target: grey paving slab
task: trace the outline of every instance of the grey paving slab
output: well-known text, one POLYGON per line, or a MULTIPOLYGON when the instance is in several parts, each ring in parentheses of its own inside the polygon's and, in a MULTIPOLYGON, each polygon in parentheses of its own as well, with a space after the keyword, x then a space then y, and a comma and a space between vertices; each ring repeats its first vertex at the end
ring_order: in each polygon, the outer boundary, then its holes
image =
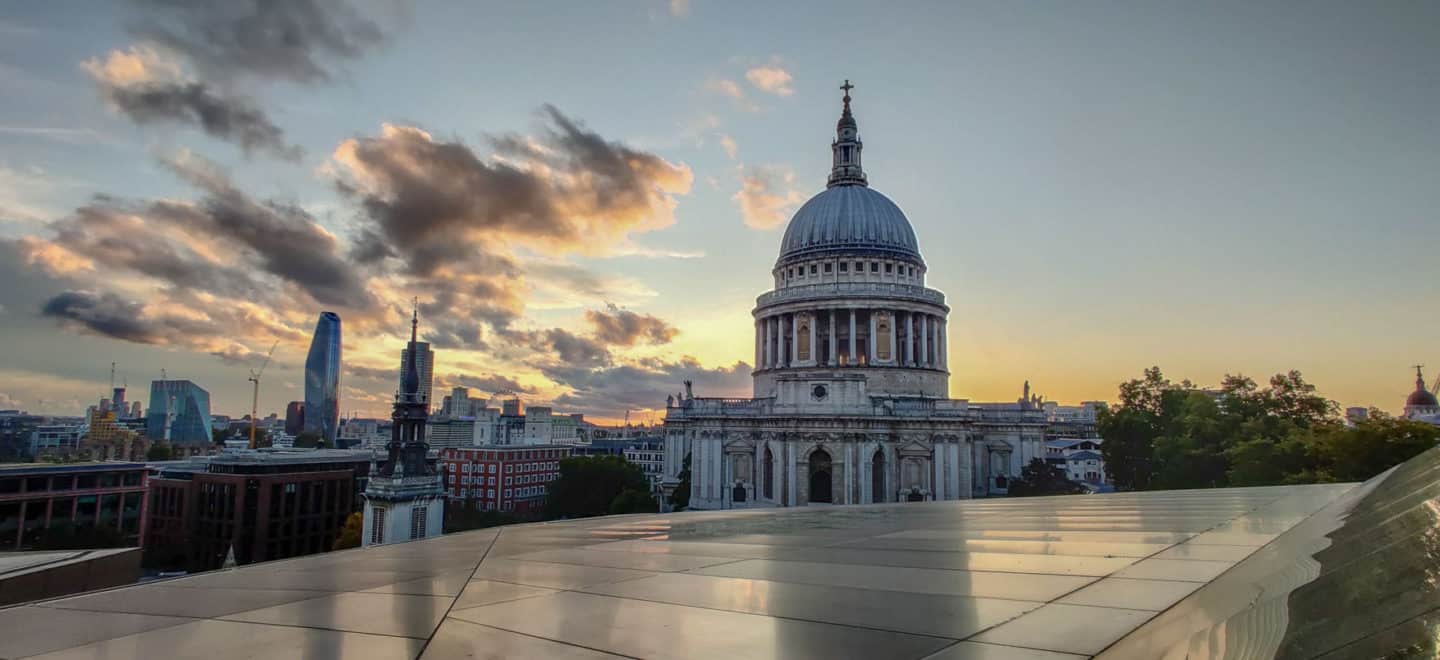
POLYGON ((656 575, 652 572, 625 569, 538 562, 519 561, 508 559, 486 559, 472 577, 479 579, 485 579, 559 589, 568 589, 596 584, 626 580, 656 575))
POLYGON ((222 616, 224 620, 283 625, 293 625, 353 632, 411 637, 423 639, 429 637, 453 601, 453 597, 370 593, 343 593, 314 599, 222 616))
POLYGON ((966 641, 962 641, 927 658, 926 660, 1085 660, 1089 656, 1034 649, 966 641))
POLYGON ((1073 541, 1107 543, 1173 544, 1185 541, 1195 535, 1190 533, 1167 531, 1141 532, 1125 531, 1104 532, 1100 531, 1019 530, 1003 528, 993 529, 919 529, 887 534, 882 538, 935 539, 971 539, 1050 541, 1054 542, 1073 541))
POLYGON ((336 592, 347 591, 360 591, 399 582, 407 582, 431 576, 425 573, 385 571, 381 572, 359 571, 348 571, 339 566, 320 567, 312 571, 284 571, 270 570, 263 564, 237 569, 207 573, 156 583, 179 588, 201 589, 220 588, 247 589, 291 589, 336 592))
POLYGON ((869 566, 863 565, 762 560, 747 560, 693 571, 709 575, 867 589, 1010 599, 1047 602, 1092 582, 1095 578, 1090 577, 869 566))
POLYGON ((403 582, 393 583, 361 591, 369 593, 393 593, 423 595, 443 595, 454 596, 459 595, 469 581, 473 570, 468 569, 461 571, 453 572, 433 577, 427 577, 403 582))
POLYGON ((1128 579, 1122 578, 1105 578, 1061 598, 1058 603, 1160 611, 1169 607, 1200 588, 1201 583, 1184 581, 1128 579))
POLYGON ((846 542, 833 547, 847 547, 877 549, 965 552, 991 552, 1015 554, 1048 554, 1078 556, 1121 557, 1144 558, 1171 547, 1171 543, 1122 543, 1114 542, 1019 540, 962 538, 915 538, 883 536, 846 542))
POLYGON ((972 641, 1036 648, 1053 651, 1091 655, 1099 652, 1152 617, 1154 612, 1051 603, 1039 608, 1001 625, 973 637, 972 641))
POLYGON ((522 554, 509 557, 515 560, 561 563, 610 568, 620 568, 664 572, 687 570, 736 561, 734 557, 695 555, 674 555, 647 553, 617 553, 582 548, 578 549, 556 549, 522 554))
POLYGON ((1191 581, 1204 583, 1214 579, 1234 565, 1235 562, 1196 560, 1162 559, 1145 559, 1115 573, 1114 577, 1142 579, 1191 581))
POLYGON ((645 600, 919 634, 963 638, 1040 606, 1037 602, 858 589, 686 574, 666 574, 655 577, 585 588, 584 592, 645 600))
POLYGON ((1199 544, 1239 545, 1262 546, 1275 539, 1278 533, 1257 533, 1238 531, 1228 531, 1214 530, 1202 533, 1189 540, 1188 543, 1199 544))
POLYGON ((251 589, 184 589, 161 585, 117 589, 42 603, 44 607, 144 614, 207 618, 253 609, 315 598, 322 594, 314 591, 251 589))
POLYGON ((632 657, 692 659, 772 658, 781 659, 812 658, 921 658, 951 643, 944 639, 747 614, 570 592, 455 612, 452 617, 632 657))
POLYGON ((256 658, 272 660, 392 660, 416 657, 423 644, 423 640, 284 626, 261 625, 213 620, 197 620, 182 625, 154 630, 36 656, 40 660, 152 660, 158 658, 203 658, 207 660, 224 660, 256 658))
POLYGON ((554 589, 478 579, 470 582, 452 606, 452 610, 458 610, 500 602, 555 593, 554 589))
POLYGON ((510 660, 522 658, 543 658, 549 660, 612 660, 625 657, 549 640, 502 630, 451 617, 444 621, 423 653, 422 658, 440 660, 463 658, 479 660, 510 660))
POLYGON ((0 658, 17 658, 79 646, 145 631, 189 623, 192 619, 122 613, 106 613, 23 606, 0 610, 0 658))
POLYGON ((1182 543, 1152 555, 1154 559, 1175 559, 1237 562, 1251 555, 1257 550, 1257 546, 1241 545, 1230 545, 1182 543))

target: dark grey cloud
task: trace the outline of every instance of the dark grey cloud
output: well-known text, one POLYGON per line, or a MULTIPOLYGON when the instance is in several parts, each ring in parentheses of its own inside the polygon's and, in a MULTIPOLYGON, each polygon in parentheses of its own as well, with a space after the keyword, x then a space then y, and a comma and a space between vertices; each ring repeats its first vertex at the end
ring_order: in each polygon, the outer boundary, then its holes
POLYGON ((241 96, 220 92, 201 82, 149 81, 121 85, 101 81, 102 93, 115 108, 138 124, 165 122, 197 127, 212 137, 239 145, 247 154, 263 151, 287 160, 298 161, 303 155, 303 150, 286 142, 283 132, 258 105, 241 96))
POLYGON ((650 153, 634 150, 590 131, 549 105, 541 111, 545 126, 536 140, 513 134, 490 139, 499 159, 485 160, 463 142, 438 140, 419 128, 387 125, 379 136, 354 138, 340 145, 335 160, 355 176, 337 184, 341 192, 354 199, 372 226, 360 254, 370 257, 399 256, 411 273, 428 274, 452 265, 498 269, 497 255, 513 243, 562 251, 601 251, 627 233, 654 226, 670 215, 669 195, 689 190, 690 171, 650 153))
POLYGON ((261 78, 282 79, 304 83, 332 80, 338 75, 333 63, 353 60, 384 44, 386 31, 382 18, 369 16, 345 0, 135 0, 141 11, 132 24, 132 31, 141 38, 183 55, 210 78, 220 79, 243 74, 261 78))
POLYGON ((751 366, 741 361, 727 367, 707 368, 690 356, 677 361, 647 360, 632 364, 592 368, 557 366, 542 368, 542 373, 551 380, 571 388, 572 392, 557 397, 554 404, 587 413, 617 417, 627 410, 664 408, 666 395, 681 391, 685 380, 693 380, 696 396, 743 396, 748 394, 751 384, 751 366))
POLYGON ((144 344, 168 344, 178 335, 195 332, 211 332, 213 328, 204 323, 181 318, 147 316, 145 305, 108 292, 66 291, 51 298, 42 305, 41 314, 58 320, 62 323, 93 334, 144 344))
POLYGON ((670 342, 679 331, 663 319, 647 314, 641 314, 620 308, 612 304, 605 311, 587 310, 586 319, 591 325, 596 338, 611 345, 632 346, 640 342, 656 345, 670 342))
POLYGON ((611 358, 608 348, 602 343, 594 339, 578 335, 561 328, 554 328, 536 333, 532 336, 532 345, 537 351, 551 351, 560 364, 572 367, 593 367, 610 363, 611 358))

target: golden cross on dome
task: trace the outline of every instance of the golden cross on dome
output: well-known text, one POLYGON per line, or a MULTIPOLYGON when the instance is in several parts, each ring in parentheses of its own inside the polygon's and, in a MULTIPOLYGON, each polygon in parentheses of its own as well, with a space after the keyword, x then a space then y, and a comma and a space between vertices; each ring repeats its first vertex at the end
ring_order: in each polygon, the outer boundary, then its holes
POLYGON ((845 96, 848 100, 849 95, 849 91, 856 86, 852 85, 848 79, 846 79, 840 89, 844 90, 845 96))

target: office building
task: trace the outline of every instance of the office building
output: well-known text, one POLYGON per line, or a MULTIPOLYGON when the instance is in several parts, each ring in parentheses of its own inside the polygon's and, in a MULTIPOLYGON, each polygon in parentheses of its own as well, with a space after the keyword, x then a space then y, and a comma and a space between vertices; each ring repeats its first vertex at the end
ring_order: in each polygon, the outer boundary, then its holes
POLYGON ((337 314, 328 311, 320 313, 305 364, 303 431, 318 433, 327 447, 334 447, 337 434, 339 413, 339 377, 342 364, 341 321, 337 314))
POLYGON ((188 380, 156 380, 151 383, 150 404, 146 418, 146 437, 152 441, 163 441, 173 446, 212 444, 212 428, 209 392, 188 380))
MULTIPOLYGON (((420 378, 419 393, 422 400, 428 407, 432 402, 433 371, 435 355, 428 342, 415 342, 414 347, 417 358, 416 364, 420 378)), ((409 357, 411 347, 407 345, 402 351, 399 374, 399 379, 403 384, 404 373, 409 357)))

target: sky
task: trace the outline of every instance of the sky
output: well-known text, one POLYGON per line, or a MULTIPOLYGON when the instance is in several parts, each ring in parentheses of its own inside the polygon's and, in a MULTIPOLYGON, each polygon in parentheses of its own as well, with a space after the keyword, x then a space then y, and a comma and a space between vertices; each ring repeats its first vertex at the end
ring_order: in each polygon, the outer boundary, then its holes
POLYGON ((0 4, 0 408, 77 415, 107 391, 111 362, 139 400, 162 373, 206 387, 215 413, 248 414, 251 372, 276 345, 260 391, 262 415, 303 397, 303 360, 319 311, 337 311, 343 322, 342 415, 387 415, 414 300, 436 355, 436 389, 469 386, 477 397, 507 391, 599 420, 658 418, 666 395, 692 378, 699 396, 747 396, 753 350, 751 307, 767 287, 785 222, 825 184, 842 80, 851 80, 870 184, 897 202, 916 230, 931 286, 947 293, 952 398, 1014 401, 1025 380, 1051 401, 1114 400, 1118 384, 1152 365, 1200 384, 1296 369, 1338 403, 1398 412, 1420 362, 1440 371, 1440 4, 1319 2, 622 2, 471 3, 309 0, 283 2, 117 2, 0 4))

